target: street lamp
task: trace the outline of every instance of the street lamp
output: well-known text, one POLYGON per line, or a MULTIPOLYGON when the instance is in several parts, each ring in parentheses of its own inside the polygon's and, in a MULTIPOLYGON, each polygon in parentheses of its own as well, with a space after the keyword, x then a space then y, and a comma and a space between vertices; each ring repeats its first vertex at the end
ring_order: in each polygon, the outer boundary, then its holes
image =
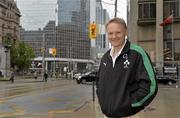
POLYGON ((9 51, 9 50, 11 47, 11 45, 4 45, 5 58, 5 76, 4 76, 6 79, 7 75, 7 60, 8 62, 7 57, 9 55, 7 55, 9 51))

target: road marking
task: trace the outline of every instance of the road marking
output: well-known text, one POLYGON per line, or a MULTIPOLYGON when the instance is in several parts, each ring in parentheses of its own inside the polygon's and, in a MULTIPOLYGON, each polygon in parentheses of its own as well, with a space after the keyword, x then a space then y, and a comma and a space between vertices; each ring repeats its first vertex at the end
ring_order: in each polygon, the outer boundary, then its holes
POLYGON ((15 105, 10 105, 10 108, 15 111, 11 112, 0 112, 0 118, 8 117, 12 116, 10 117, 15 116, 23 115, 25 113, 24 109, 22 109, 18 107, 15 105))
POLYGON ((47 113, 70 113, 74 112, 74 110, 51 110, 47 113))
POLYGON ((5 103, 5 100, 1 99, 0 100, 0 104, 5 103))
POLYGON ((55 102, 61 100, 58 98, 49 97, 48 99, 47 97, 47 102, 55 102))
POLYGON ((10 108, 14 110, 16 111, 14 112, 24 112, 25 110, 21 108, 16 105, 10 105, 10 108))
POLYGON ((53 118, 53 114, 63 113, 70 114, 68 113, 73 113, 75 111, 71 110, 50 110, 52 111, 48 111, 48 118, 53 118))

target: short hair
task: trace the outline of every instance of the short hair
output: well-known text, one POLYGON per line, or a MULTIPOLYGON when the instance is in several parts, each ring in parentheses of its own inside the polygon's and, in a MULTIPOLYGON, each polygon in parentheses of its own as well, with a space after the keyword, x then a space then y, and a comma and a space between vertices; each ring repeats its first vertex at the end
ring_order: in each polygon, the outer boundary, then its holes
POLYGON ((107 30, 108 25, 112 23, 115 23, 123 25, 126 30, 127 28, 127 26, 125 21, 124 20, 124 19, 116 17, 108 21, 105 27, 107 30))

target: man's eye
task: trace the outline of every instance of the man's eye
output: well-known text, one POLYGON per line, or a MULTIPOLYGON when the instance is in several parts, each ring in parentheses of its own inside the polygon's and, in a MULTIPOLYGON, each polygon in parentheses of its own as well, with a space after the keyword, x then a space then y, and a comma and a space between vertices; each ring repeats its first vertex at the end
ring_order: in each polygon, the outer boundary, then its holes
POLYGON ((121 32, 117 32, 116 34, 121 34, 121 32))

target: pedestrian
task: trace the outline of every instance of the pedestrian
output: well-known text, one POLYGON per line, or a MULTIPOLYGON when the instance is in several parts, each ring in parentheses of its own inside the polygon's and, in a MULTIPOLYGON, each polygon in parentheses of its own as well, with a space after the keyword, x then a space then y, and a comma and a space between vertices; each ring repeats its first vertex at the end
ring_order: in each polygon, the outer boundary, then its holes
POLYGON ((15 72, 11 71, 10 79, 11 83, 14 83, 14 73, 15 72))
POLYGON ((0 73, 0 77, 3 77, 2 72, 1 70, 0 73))
POLYGON ((155 96, 157 92, 157 83, 153 68, 149 57, 145 51, 139 46, 130 43, 129 39, 126 39, 127 33, 127 26, 124 20, 120 18, 112 18, 106 25, 106 30, 108 37, 108 39, 111 44, 111 49, 106 52, 102 57, 99 69, 97 83, 97 94, 99 103, 102 111, 106 117, 111 118, 119 118, 131 116, 137 113, 143 109, 152 101, 155 96))
POLYGON ((37 71, 35 71, 34 74, 34 79, 37 80, 37 71))
POLYGON ((44 75, 44 79, 46 83, 47 81, 48 75, 45 71, 44 75))

